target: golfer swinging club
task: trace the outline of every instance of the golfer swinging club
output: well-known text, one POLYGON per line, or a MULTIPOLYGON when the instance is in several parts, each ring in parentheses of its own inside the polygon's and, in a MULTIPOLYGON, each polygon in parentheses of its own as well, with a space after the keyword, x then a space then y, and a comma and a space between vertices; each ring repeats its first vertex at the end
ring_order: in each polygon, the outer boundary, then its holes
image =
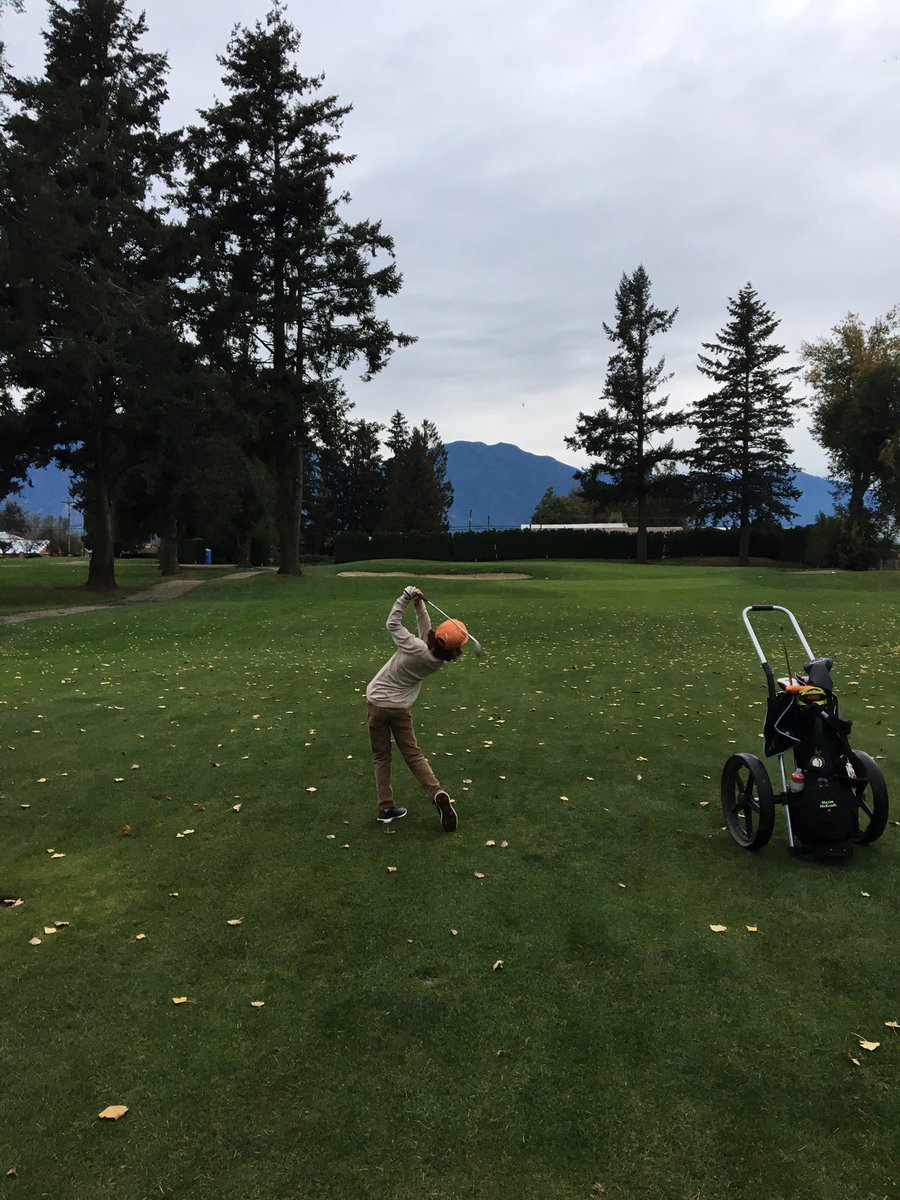
POLYGON ((469 636, 464 623, 448 620, 432 629, 423 593, 415 586, 407 586, 391 608, 386 624, 397 650, 371 681, 366 690, 368 727, 372 750, 378 804, 377 821, 384 824, 406 816, 407 809, 394 804, 391 782, 392 735, 408 767, 440 814, 443 831, 455 832, 459 821, 453 802, 442 787, 417 743, 410 709, 417 697, 424 679, 459 657, 469 636), (413 635, 403 624, 403 615, 411 599, 415 602, 418 636, 413 635))

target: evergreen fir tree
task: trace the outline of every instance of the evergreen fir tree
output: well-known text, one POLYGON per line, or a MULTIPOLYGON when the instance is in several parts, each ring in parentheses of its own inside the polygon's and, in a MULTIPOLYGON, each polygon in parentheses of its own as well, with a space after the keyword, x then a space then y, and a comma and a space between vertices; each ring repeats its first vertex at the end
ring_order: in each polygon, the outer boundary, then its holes
POLYGON ((351 423, 346 440, 337 493, 337 531, 374 531, 377 527, 384 504, 385 477, 379 438, 382 427, 376 423, 361 420, 351 423))
POLYGON ((159 422, 158 407, 167 392, 166 366, 178 357, 170 283, 172 241, 156 196, 172 170, 178 138, 160 131, 160 111, 165 98, 166 58, 141 49, 145 21, 129 17, 123 0, 78 0, 69 7, 50 2, 43 78, 6 78, 4 88, 14 105, 5 122, 2 187, 3 199, 0 281, 4 285, 0 321, 6 383, 24 393, 20 411, 14 415, 34 463, 52 458, 80 478, 92 505, 85 515, 92 543, 88 586, 102 591, 114 587, 115 511, 126 477, 145 454, 148 434, 159 422))
POLYGON ((385 492, 385 503, 380 525, 383 532, 413 532, 424 533, 447 532, 449 528, 447 514, 453 502, 453 489, 446 477, 448 459, 446 449, 434 424, 426 419, 420 428, 413 428, 404 444, 399 446, 390 465, 385 492))
POLYGON ((603 398, 609 406, 593 414, 580 413, 575 434, 565 440, 571 448, 583 450, 596 459, 588 469, 577 474, 586 498, 635 506, 637 529, 637 562, 647 562, 647 521, 651 502, 666 486, 668 477, 657 468, 680 458, 671 440, 655 445, 653 439, 683 425, 685 413, 666 411, 668 396, 653 397, 666 379, 664 357, 654 365, 650 363, 650 345, 653 338, 669 330, 679 310, 664 311, 652 303, 650 278, 641 264, 631 275, 623 274, 616 292, 616 320, 614 326, 603 326, 609 340, 618 348, 609 360, 603 398), (605 474, 611 481, 611 487, 600 478, 605 474))
POLYGON ((269 458, 276 478, 279 572, 298 575, 304 460, 316 453, 319 431, 335 427, 348 406, 338 380, 355 361, 362 361, 366 380, 384 367, 396 347, 415 340, 395 332, 375 313, 378 300, 398 293, 402 280, 394 264, 394 243, 377 222, 346 223, 341 213, 348 196, 333 189, 335 172, 351 159, 336 146, 347 107, 322 92, 322 78, 302 76, 294 63, 301 39, 276 3, 263 24, 236 29, 221 60, 228 97, 201 114, 204 123, 191 131, 187 155, 189 178, 182 201, 197 248, 196 283, 192 297, 197 338, 207 358, 233 375, 258 424, 258 451, 269 458))
POLYGON ((713 343, 702 343, 706 353, 699 356, 698 370, 717 385, 715 390, 693 404, 691 422, 696 430, 696 443, 689 458, 693 475, 695 516, 710 523, 735 525, 739 530, 739 557, 743 566, 749 561, 751 528, 755 522, 784 521, 794 515, 790 504, 801 494, 792 481, 797 468, 789 461, 790 451, 783 432, 790 428, 799 400, 791 395, 791 379, 797 369, 776 365, 785 353, 785 348, 770 341, 779 323, 748 282, 728 304, 730 319, 713 343))

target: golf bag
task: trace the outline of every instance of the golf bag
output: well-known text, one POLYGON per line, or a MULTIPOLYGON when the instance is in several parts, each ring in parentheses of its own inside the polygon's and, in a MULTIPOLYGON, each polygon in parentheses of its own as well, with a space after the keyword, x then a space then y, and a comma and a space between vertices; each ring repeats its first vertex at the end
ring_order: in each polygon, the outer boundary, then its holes
POLYGON ((764 732, 764 750, 767 758, 793 749, 795 767, 788 804, 793 832, 808 854, 818 857, 850 857, 859 831, 856 790, 865 780, 865 768, 855 757, 848 741, 853 722, 841 719, 830 673, 832 659, 818 659, 808 664, 805 674, 795 676, 785 690, 769 698, 764 732))

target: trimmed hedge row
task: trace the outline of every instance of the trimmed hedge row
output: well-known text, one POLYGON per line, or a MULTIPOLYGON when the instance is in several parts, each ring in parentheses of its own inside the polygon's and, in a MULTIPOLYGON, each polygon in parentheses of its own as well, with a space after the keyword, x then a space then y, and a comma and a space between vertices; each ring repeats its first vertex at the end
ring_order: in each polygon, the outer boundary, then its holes
MULTIPOLYGON (((617 531, 605 532, 594 530, 507 530, 433 534, 390 534, 340 533, 335 538, 334 555, 336 563, 394 558, 476 562, 539 558, 633 560, 636 555, 636 535, 617 531)), ((686 557, 736 557, 738 553, 738 534, 736 530, 688 529, 678 533, 648 533, 648 557, 653 560, 686 557)), ((751 535, 751 553, 753 557, 803 563, 812 526, 796 529, 762 530, 751 535)))

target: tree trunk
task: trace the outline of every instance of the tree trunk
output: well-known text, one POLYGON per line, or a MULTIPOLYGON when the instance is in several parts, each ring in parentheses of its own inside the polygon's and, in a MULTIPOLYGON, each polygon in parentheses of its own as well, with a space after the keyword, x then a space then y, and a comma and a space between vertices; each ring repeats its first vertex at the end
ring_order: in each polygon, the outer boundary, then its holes
POLYGON ((251 555, 252 539, 251 534, 248 532, 239 536, 238 543, 239 568, 248 568, 252 567, 251 555))
POLYGON ((748 523, 742 523, 739 530, 739 566, 748 566, 750 559, 750 542, 751 528, 748 523))
POLYGON ((279 540, 279 560, 278 575, 300 576, 300 528, 302 497, 302 477, 300 452, 293 448, 279 465, 276 487, 276 505, 279 540))
POLYGON ((851 477, 850 495, 848 501, 848 514, 851 524, 862 527, 866 518, 865 497, 870 481, 870 476, 864 476, 859 473, 854 473, 851 477))
POLYGON ((102 592, 116 590, 115 569, 115 546, 113 502, 105 475, 100 471, 94 479, 93 502, 91 506, 91 552, 88 579, 86 585, 87 590, 102 592))
POLYGON ((164 520, 159 539, 159 565, 161 574, 165 576, 174 576, 178 574, 180 569, 178 561, 178 531, 177 518, 168 515, 164 520))
POLYGON ((645 565, 648 561, 648 537, 646 513, 646 500, 643 494, 638 497, 637 523, 638 529, 637 533, 636 562, 645 565))

